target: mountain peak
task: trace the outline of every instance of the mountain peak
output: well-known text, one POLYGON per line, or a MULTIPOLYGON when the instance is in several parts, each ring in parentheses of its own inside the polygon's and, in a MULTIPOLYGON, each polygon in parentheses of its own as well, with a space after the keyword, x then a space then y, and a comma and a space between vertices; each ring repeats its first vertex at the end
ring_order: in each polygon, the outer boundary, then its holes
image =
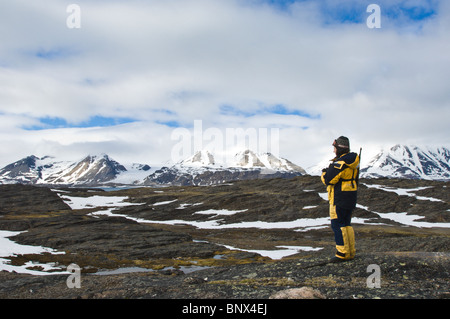
POLYGON ((110 158, 107 154, 103 153, 99 153, 101 154, 89 154, 82 159, 81 161, 88 161, 92 162, 98 160, 96 161, 103 160, 110 160, 110 158))
POLYGON ((13 182, 20 182, 25 184, 32 183, 39 179, 40 173, 38 169, 36 169, 36 162, 40 159, 34 155, 31 155, 17 161, 6 166, 0 170, 0 176, 6 183, 13 182))
POLYGON ((144 180, 144 185, 208 185, 219 184, 227 181, 277 177, 280 178, 290 178, 296 176, 302 175, 306 173, 302 168, 283 158, 279 158, 270 153, 258 154, 250 150, 244 150, 231 156, 218 157, 224 161, 217 161, 215 155, 207 150, 202 150, 170 167, 163 167, 150 175, 144 180))
POLYGON ((248 149, 241 152, 238 152, 235 156, 235 165, 239 167, 256 168, 264 168, 265 166, 258 155, 254 152, 248 149))
POLYGON ((68 161, 59 161, 52 157, 46 156, 40 158, 33 155, 24 158, 6 166, 0 170, 0 183, 46 184, 71 184, 94 185, 103 183, 113 179, 121 173, 126 171, 125 167, 113 160, 105 153, 100 155, 89 155, 76 162, 68 161))
POLYGON ((215 164, 215 160, 213 154, 212 154, 207 150, 200 150, 202 151, 197 151, 195 154, 190 157, 186 159, 181 161, 179 164, 183 166, 200 166, 198 167, 205 166, 214 166, 215 164))
POLYGON ((217 161, 216 156, 207 150, 198 151, 193 155, 179 162, 174 166, 181 167, 194 167, 199 169, 212 167, 217 168, 227 168, 250 169, 263 169, 277 171, 295 171, 303 174, 306 173, 304 169, 283 158, 278 157, 270 153, 257 153, 248 149, 236 153, 234 156, 226 157, 223 162, 217 161))
POLYGON ((404 145, 398 144, 390 148, 383 149, 369 162, 368 166, 361 170, 362 177, 371 178, 384 177, 418 179, 441 180, 450 178, 450 151, 444 147, 421 147, 414 145, 404 145))

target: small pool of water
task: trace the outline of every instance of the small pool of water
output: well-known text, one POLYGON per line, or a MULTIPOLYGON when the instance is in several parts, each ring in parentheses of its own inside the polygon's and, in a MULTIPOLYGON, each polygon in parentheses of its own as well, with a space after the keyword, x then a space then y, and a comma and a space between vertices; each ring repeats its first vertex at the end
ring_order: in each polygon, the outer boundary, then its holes
POLYGON ((94 275, 112 275, 123 274, 141 272, 152 272, 177 269, 182 271, 182 272, 186 274, 205 269, 212 268, 208 266, 197 266, 193 265, 195 266, 181 266, 177 268, 170 266, 171 267, 166 267, 160 270, 149 269, 140 267, 126 267, 110 270, 103 270, 92 274, 94 275))

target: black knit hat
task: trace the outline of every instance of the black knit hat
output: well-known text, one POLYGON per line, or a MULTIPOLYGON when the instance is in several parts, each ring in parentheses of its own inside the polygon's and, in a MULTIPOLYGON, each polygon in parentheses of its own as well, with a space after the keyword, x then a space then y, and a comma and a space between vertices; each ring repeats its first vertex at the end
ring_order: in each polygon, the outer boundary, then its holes
POLYGON ((350 147, 350 143, 348 138, 344 136, 341 136, 335 140, 332 145, 336 147, 344 148, 349 149, 350 147))

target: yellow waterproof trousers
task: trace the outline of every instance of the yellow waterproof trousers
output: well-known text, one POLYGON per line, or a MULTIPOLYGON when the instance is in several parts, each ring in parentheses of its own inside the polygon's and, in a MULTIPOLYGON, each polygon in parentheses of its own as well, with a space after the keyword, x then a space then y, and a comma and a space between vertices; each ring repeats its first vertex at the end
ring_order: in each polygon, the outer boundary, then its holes
POLYGON ((331 226, 335 236, 336 248, 336 257, 346 260, 353 259, 356 253, 355 244, 355 237, 353 228, 351 225, 351 216, 352 210, 340 208, 333 205, 330 208, 331 226))

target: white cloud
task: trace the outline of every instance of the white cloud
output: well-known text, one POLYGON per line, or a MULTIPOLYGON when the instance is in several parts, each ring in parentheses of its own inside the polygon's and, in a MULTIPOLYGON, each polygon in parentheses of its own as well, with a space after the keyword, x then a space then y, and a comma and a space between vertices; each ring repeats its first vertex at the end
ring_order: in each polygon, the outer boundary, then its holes
MULTIPOLYGON (((339 135, 347 135, 358 145, 375 145, 387 143, 447 143, 450 93, 447 80, 450 69, 450 42, 448 38, 450 6, 442 0, 436 15, 409 29, 407 21, 399 28, 387 14, 382 15, 382 29, 368 29, 364 23, 324 24, 320 5, 310 1, 296 3, 287 11, 277 10, 270 6, 235 0, 190 0, 105 2, 91 1, 77 1, 81 9, 81 29, 68 29, 66 25, 66 2, 54 1, 16 1, 0 5, 0 34, 4 40, 0 49, 0 119, 1 157, 5 164, 36 151, 68 154, 85 153, 100 150, 121 156, 164 160, 170 158, 172 128, 154 123, 175 122, 192 127, 194 119, 202 119, 207 127, 280 127, 280 154, 307 168, 328 155, 330 142, 339 135), (133 118, 142 122, 105 128, 26 131, 20 128, 38 123, 39 118, 52 117, 64 118, 70 123, 78 123, 94 116, 133 118), (321 116, 315 120, 307 117, 259 112, 261 106, 279 105, 321 116), (242 116, 221 113, 222 105, 229 105, 255 115, 242 116)), ((333 2, 322 1, 321 6, 337 7, 333 2)), ((380 2, 382 10, 392 4, 380 2)))

